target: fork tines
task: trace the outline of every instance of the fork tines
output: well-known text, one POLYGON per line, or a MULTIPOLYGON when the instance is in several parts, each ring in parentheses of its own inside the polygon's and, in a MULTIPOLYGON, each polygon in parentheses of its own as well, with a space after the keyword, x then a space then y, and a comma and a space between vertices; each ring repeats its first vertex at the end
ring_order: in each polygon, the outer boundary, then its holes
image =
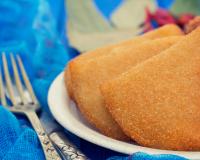
POLYGON ((8 106, 8 103, 6 99, 7 96, 10 100, 12 104, 12 106, 16 106, 16 105, 32 103, 33 104, 38 104, 37 98, 36 97, 34 93, 30 82, 28 77, 21 59, 19 55, 15 55, 11 53, 10 56, 11 64, 14 75, 13 74, 14 78, 12 79, 8 68, 8 61, 6 57, 6 55, 3 51, 2 56, 2 65, 0 65, 4 68, 2 70, 0 66, 0 101, 3 106, 8 106), (25 90, 29 93, 29 97, 31 98, 31 102, 25 95, 25 90), (24 84, 22 83, 21 79, 23 80, 24 84), (20 98, 20 103, 18 100, 17 102, 17 98, 19 100, 20 98), (22 76, 20 77, 20 72, 22 76), (3 78, 3 74, 4 72, 4 76, 3 78), (4 80, 5 78, 5 82, 4 84, 4 80), (17 97, 16 99, 16 95, 17 93, 17 97))

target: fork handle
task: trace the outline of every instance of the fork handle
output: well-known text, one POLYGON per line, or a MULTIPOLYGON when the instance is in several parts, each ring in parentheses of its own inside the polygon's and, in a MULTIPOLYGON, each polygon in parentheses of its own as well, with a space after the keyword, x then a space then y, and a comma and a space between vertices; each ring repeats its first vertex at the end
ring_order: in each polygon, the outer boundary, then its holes
POLYGON ((49 136, 52 141, 61 152, 66 159, 69 160, 89 160, 89 158, 88 158, 79 150, 70 142, 62 132, 58 131, 51 133, 49 136))
POLYGON ((34 111, 28 111, 27 110, 26 115, 33 127, 37 134, 40 141, 41 145, 43 149, 46 160, 61 160, 60 156, 59 155, 53 145, 45 131, 37 115, 34 111))

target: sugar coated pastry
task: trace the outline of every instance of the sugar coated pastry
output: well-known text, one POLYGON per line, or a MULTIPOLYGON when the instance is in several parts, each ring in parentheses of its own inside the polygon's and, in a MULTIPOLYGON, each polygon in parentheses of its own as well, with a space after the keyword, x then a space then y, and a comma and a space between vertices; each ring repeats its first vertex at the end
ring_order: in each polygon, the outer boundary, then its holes
POLYGON ((154 148, 174 150, 200 150, 200 81, 200 28, 198 28, 186 36, 176 44, 159 54, 130 69, 116 78, 101 85, 101 91, 107 107, 114 118, 122 128, 124 132, 141 145, 154 148))
POLYGON ((141 43, 135 46, 134 45, 130 45, 125 48, 115 48, 112 53, 108 55, 95 58, 80 64, 73 65, 73 60, 69 65, 71 73, 71 79, 73 79, 73 95, 76 102, 80 110, 87 120, 102 132, 106 135, 116 139, 123 140, 128 140, 127 136, 123 132, 105 107, 103 99, 99 89, 100 84, 115 77, 129 69, 130 67, 134 66, 143 61, 157 54, 173 45, 183 38, 180 36, 172 36, 170 37, 162 38, 148 41, 141 43))
MULTIPOLYGON (((81 65, 83 62, 83 64, 87 61, 93 58, 94 58, 110 54, 113 50, 114 49, 116 50, 117 48, 126 49, 126 47, 131 45, 136 46, 145 41, 153 39, 171 36, 182 35, 183 33, 181 29, 177 26, 173 24, 169 24, 152 31, 149 32, 141 36, 138 36, 132 39, 116 44, 107 46, 90 51, 79 56, 72 60, 73 65, 81 65)), ((73 92, 72 90, 73 80, 71 80, 70 72, 70 67, 68 67, 66 68, 65 77, 65 83, 67 86, 69 95, 73 100, 73 92)), ((72 69, 74 68, 72 67, 71 67, 72 69)))

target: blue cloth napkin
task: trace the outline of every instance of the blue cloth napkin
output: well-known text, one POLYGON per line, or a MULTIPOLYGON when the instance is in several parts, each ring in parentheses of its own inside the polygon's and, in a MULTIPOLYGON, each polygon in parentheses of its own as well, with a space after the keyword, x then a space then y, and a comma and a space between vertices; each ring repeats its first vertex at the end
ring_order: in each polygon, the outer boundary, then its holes
POLYGON ((140 152, 136 153, 128 157, 113 157, 106 159, 109 160, 185 160, 187 159, 178 156, 170 155, 151 155, 144 153, 143 153, 140 152))
MULTIPOLYGON (((65 21, 64 10, 64 0, 58 0, 56 4, 54 0, 6 0, 0 2, 0 24, 1 28, 0 37, 0 54, 3 50, 7 53, 13 52, 14 53, 20 53, 27 69, 38 98, 46 111, 48 112, 47 97, 48 88, 53 80, 64 68, 68 60, 78 53, 73 51, 68 46, 64 28, 65 21)), ((0 110, 0 159, 7 160, 11 159, 14 160, 20 160, 24 159, 29 160, 35 159, 39 160, 43 160, 44 156, 35 132, 30 128, 26 121, 17 119, 13 114, 6 110, 1 105, 0 110)), ((170 155, 148 155, 144 153, 137 153, 131 156, 113 157, 108 160, 164 160, 168 159, 173 160, 184 160, 186 159, 170 155)), ((95 0, 96 4, 101 11, 103 7, 104 15, 109 18, 109 15, 116 6, 122 2, 120 1, 107 1, 95 0), (104 4, 108 5, 108 2, 110 6, 105 9, 104 4)), ((116 152, 108 151, 97 146, 92 146, 93 150, 99 150, 97 155, 97 151, 92 152, 90 148, 91 144, 82 140, 79 141, 83 141, 84 147, 88 149, 87 152, 91 158, 97 160, 102 158, 98 157, 105 152, 110 152, 110 155, 117 154, 116 152)))
POLYGON ((36 134, 33 130, 26 126, 26 124, 21 122, 21 125, 14 115, 7 110, 0 106, 0 134, 0 159, 3 160, 44 160, 45 158, 36 134))

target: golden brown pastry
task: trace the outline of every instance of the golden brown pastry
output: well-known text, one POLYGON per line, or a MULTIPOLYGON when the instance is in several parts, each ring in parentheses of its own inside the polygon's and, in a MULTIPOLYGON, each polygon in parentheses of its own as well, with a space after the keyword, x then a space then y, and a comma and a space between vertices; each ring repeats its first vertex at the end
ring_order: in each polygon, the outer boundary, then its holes
MULTIPOLYGON (((181 29, 176 25, 172 24, 170 24, 159 28, 153 31, 151 31, 141 36, 136 37, 132 39, 126 41, 113 45, 111 45, 96 49, 83 54, 77 57, 69 63, 73 63, 74 67, 77 63, 77 65, 81 65, 81 63, 87 63, 85 62, 91 59, 106 55, 110 54, 113 50, 117 50, 118 48, 125 49, 126 49, 127 46, 133 46, 134 47, 145 41, 154 39, 159 38, 166 37, 170 36, 183 35, 183 33, 181 29)), ((71 71, 70 70, 71 67, 67 67, 66 69, 65 76, 65 84, 67 85, 69 96, 73 99, 74 99, 73 96, 72 85, 73 85, 70 74, 71 71)))
POLYGON ((195 17, 194 19, 190 20, 188 24, 185 26, 185 33, 189 33, 196 29, 196 28, 200 26, 200 16, 195 17))
POLYGON ((71 75, 69 68, 66 68, 64 73, 64 77, 65 85, 67 89, 68 94, 71 99, 74 99, 73 94, 72 86, 71 75))
POLYGON ((132 68, 115 79, 104 83, 101 88, 106 105, 112 115, 121 127, 123 131, 138 143, 145 146, 162 149, 179 150, 200 150, 200 81, 200 27, 190 34, 186 36, 179 42, 170 48, 140 64, 132 68))
POLYGON ((73 92, 74 98, 77 103, 80 110, 87 120, 102 132, 106 135, 116 139, 122 140, 126 140, 128 139, 106 109, 99 89, 99 85, 107 80, 114 78, 128 69, 133 66, 157 54, 171 46, 180 40, 183 36, 174 36, 176 37, 159 38, 161 39, 152 40, 139 44, 135 47, 136 46, 128 46, 125 48, 117 48, 113 50, 113 52, 108 55, 95 58, 85 62, 84 64, 78 65, 73 65, 73 61, 69 65, 71 73, 71 77, 73 80, 73 92))

